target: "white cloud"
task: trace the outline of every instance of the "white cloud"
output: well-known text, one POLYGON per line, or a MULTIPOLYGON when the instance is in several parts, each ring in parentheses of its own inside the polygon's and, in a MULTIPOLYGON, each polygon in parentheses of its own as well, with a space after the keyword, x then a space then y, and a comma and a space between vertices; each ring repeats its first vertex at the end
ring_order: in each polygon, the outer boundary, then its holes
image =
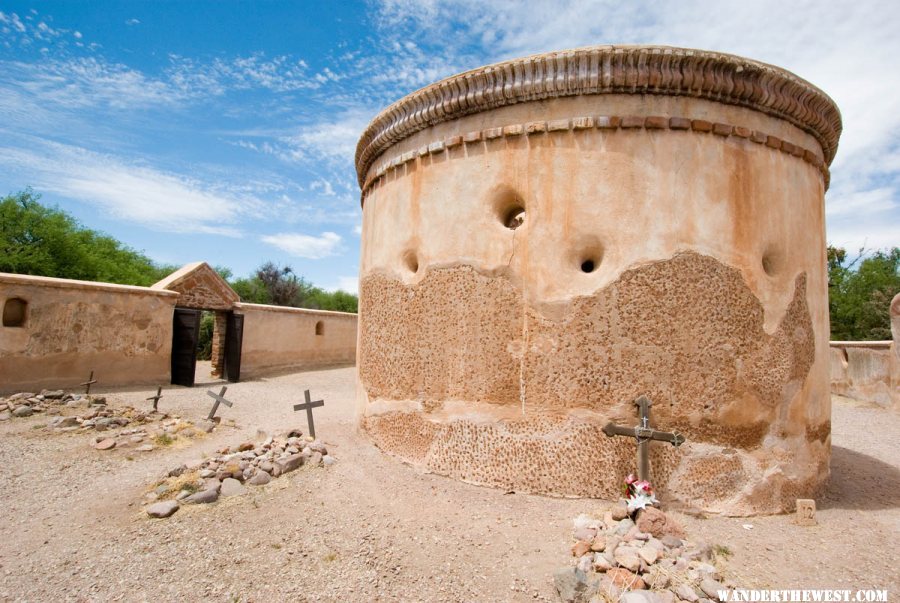
POLYGON ((595 44, 665 44, 734 53, 787 68, 821 88, 837 102, 845 122, 839 152, 832 166, 832 188, 828 195, 828 239, 854 242, 850 246, 860 246, 867 231, 885 234, 867 239, 871 248, 874 238, 886 245, 900 245, 900 138, 900 70, 896 69, 896 57, 900 55, 900 4, 882 0, 820 3, 807 0, 799 2, 726 0, 714 3, 701 0, 686 0, 678 3, 622 2, 615 0, 534 0, 526 5, 514 0, 462 0, 450 3, 439 0, 381 0, 379 10, 380 27, 403 55, 414 56, 423 48, 446 63, 471 68, 512 57, 595 44), (840 217, 853 212, 853 224, 840 217))
POLYGON ((240 236, 240 230, 234 226, 242 216, 256 212, 263 203, 252 197, 233 194, 193 179, 144 166, 127 163, 116 157, 96 153, 77 147, 30 139, 16 147, 0 147, 0 164, 16 172, 24 181, 32 183, 38 190, 55 193, 93 205, 115 217, 159 231, 186 233, 199 233, 240 236), (30 149, 39 148, 39 153, 30 149))
POLYGON ((364 109, 355 109, 344 112, 336 117, 301 127, 296 134, 287 136, 282 139, 291 147, 294 159, 310 156, 352 164, 357 142, 361 133, 375 114, 364 109))
POLYGON ((260 239, 266 243, 274 246, 294 256, 309 259, 320 259, 335 255, 340 250, 342 238, 337 234, 328 231, 321 233, 318 237, 296 233, 282 233, 264 236, 260 239))
POLYGON ((6 81, 0 82, 2 88, 18 91, 27 96, 31 103, 40 107, 53 106, 66 110, 76 110, 92 107, 110 108, 119 110, 145 108, 152 106, 172 106, 190 97, 190 91, 166 81, 155 79, 121 64, 108 63, 101 59, 90 57, 65 60, 49 60, 38 63, 4 62, 0 63, 6 74, 6 81))
MULTIPOLYGON (((26 33, 26 27, 20 18, 16 13, 5 13, 0 10, 0 22, 6 26, 17 32, 22 33, 26 33)), ((5 32, 10 30, 6 29, 5 32)))
POLYGON ((322 179, 315 179, 310 185, 310 190, 317 191, 321 191, 322 196, 335 196, 336 194, 330 181, 322 179))
POLYGON ((132 26, 140 24, 141 22, 139 19, 135 18, 131 18, 127 20, 126 19, 125 24, 128 26, 132 26))
POLYGON ((338 81, 342 78, 327 68, 318 73, 311 73, 308 64, 303 60, 284 55, 267 58, 262 52, 248 56, 225 59, 219 58, 207 63, 175 55, 170 56, 171 65, 167 72, 170 79, 182 89, 198 94, 221 94, 227 90, 266 89, 275 92, 291 92, 301 90, 315 90, 330 82, 338 81))
POLYGON ((339 290, 356 295, 358 295, 358 285, 359 281, 358 276, 342 276, 338 277, 337 284, 333 287, 328 288, 329 291, 335 291, 339 290))

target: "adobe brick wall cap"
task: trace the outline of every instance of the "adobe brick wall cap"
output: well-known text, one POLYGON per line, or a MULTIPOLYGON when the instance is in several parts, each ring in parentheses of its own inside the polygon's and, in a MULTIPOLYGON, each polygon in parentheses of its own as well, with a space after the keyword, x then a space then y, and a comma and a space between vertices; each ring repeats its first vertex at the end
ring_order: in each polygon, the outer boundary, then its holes
POLYGON ((747 107, 790 122, 816 138, 821 145, 826 162, 830 164, 836 152, 842 127, 840 112, 834 101, 818 88, 793 73, 771 65, 729 54, 664 46, 634 46, 608 45, 545 53, 492 64, 449 77, 410 94, 382 110, 364 131, 357 145, 355 160, 359 183, 363 186, 367 172, 377 157, 392 145, 430 126, 471 114, 517 103, 556 97, 597 94, 653 94, 687 96, 747 107))

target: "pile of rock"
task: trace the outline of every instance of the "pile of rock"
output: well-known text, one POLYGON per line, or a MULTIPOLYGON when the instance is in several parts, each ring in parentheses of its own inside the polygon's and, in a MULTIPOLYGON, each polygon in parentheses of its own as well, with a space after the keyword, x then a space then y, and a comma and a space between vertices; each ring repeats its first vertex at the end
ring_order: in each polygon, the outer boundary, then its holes
POLYGON ((102 403, 92 401, 87 411, 79 415, 61 416, 54 417, 47 425, 48 428, 58 432, 87 431, 91 430, 102 431, 128 426, 133 423, 140 424, 165 419, 167 415, 151 411, 140 411, 129 406, 114 408, 106 406, 105 399, 102 403))
POLYGON ((36 413, 59 414, 62 406, 74 406, 87 401, 96 400, 106 402, 102 397, 93 397, 70 393, 63 390, 43 390, 39 393, 23 392, 13 394, 5 398, 0 398, 0 421, 7 421, 15 417, 29 417, 36 413))
POLYGON ((174 496, 174 500, 156 502, 145 508, 149 516, 159 518, 171 516, 183 504, 206 504, 215 502, 221 497, 239 496, 247 492, 246 486, 264 486, 273 479, 304 466, 313 467, 334 465, 335 458, 329 454, 325 444, 294 431, 283 438, 270 437, 259 443, 246 442, 234 448, 226 447, 218 450, 215 457, 181 465, 169 471, 166 475, 145 498, 149 502, 174 496))
MULTIPOLYGON (((149 452, 155 449, 155 444, 159 446, 173 446, 179 441, 191 440, 204 434, 206 430, 199 427, 192 422, 175 417, 169 418, 165 415, 159 415, 162 420, 158 423, 125 429, 113 435, 103 435, 95 437, 91 442, 91 446, 99 450, 106 450, 128 448, 134 447, 137 452, 149 452)), ((144 415, 138 411, 138 416, 144 416, 143 422, 153 420, 153 414, 144 415)), ((118 422, 110 424, 121 425, 121 421, 128 417, 114 417, 118 422)))
POLYGON ((658 509, 650 507, 640 512, 635 521, 630 518, 623 504, 605 512, 601 518, 582 515, 574 520, 574 544, 571 549, 577 563, 555 573, 555 585, 563 601, 582 602, 622 601, 626 603, 710 603, 718 600, 718 593, 733 588, 733 584, 723 580, 718 566, 721 562, 720 556, 708 544, 685 539, 683 530, 673 519, 658 509))

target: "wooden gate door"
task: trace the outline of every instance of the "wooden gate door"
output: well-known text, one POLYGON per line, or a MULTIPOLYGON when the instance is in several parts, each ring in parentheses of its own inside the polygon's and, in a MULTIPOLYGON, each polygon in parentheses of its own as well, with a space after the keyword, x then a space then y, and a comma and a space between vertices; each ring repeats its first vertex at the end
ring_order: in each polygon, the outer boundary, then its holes
POLYGON ((194 385, 196 365, 196 354, 199 334, 201 311, 182 308, 175 308, 173 323, 173 337, 171 359, 171 383, 190 387, 194 385))
POLYGON ((244 316, 230 311, 227 316, 227 324, 225 338, 225 377, 230 382, 238 382, 240 378, 241 354, 244 316))

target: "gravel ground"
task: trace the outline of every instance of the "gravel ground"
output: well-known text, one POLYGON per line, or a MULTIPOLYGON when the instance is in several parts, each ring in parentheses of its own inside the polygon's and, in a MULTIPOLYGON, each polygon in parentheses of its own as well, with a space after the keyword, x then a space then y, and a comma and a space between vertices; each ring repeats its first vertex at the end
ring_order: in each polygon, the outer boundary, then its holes
MULTIPOLYGON (((87 446, 93 434, 49 434, 38 428, 47 418, 16 419, 0 425, 0 496, 6 520, 0 523, 0 596, 3 600, 146 601, 194 600, 239 601, 297 600, 302 601, 555 601, 552 572, 570 563, 571 520, 580 513, 596 510, 602 502, 509 494, 422 473, 382 454, 355 430, 353 367, 284 375, 231 385, 226 396, 236 404, 221 414, 236 421, 237 428, 224 426, 191 446, 140 453, 129 450, 97 451, 87 446), (164 471, 228 445, 254 438, 260 429, 270 433, 297 426, 306 432, 305 414, 291 411, 307 387, 327 404, 316 411, 317 433, 338 460, 333 467, 297 470, 243 496, 204 506, 184 507, 168 520, 151 520, 142 512, 141 497, 164 471)), ((888 589, 892 601, 900 586, 897 539, 900 534, 900 414, 834 397, 832 481, 826 495, 819 501, 818 526, 800 528, 787 516, 744 519, 682 517, 688 532, 730 549, 732 574, 746 587, 888 589)), ((160 410, 196 419, 204 417, 213 401, 204 392, 220 385, 207 377, 203 386, 165 390, 160 410)), ((113 404, 150 405, 142 400, 156 390, 149 388, 99 389, 113 404)))

